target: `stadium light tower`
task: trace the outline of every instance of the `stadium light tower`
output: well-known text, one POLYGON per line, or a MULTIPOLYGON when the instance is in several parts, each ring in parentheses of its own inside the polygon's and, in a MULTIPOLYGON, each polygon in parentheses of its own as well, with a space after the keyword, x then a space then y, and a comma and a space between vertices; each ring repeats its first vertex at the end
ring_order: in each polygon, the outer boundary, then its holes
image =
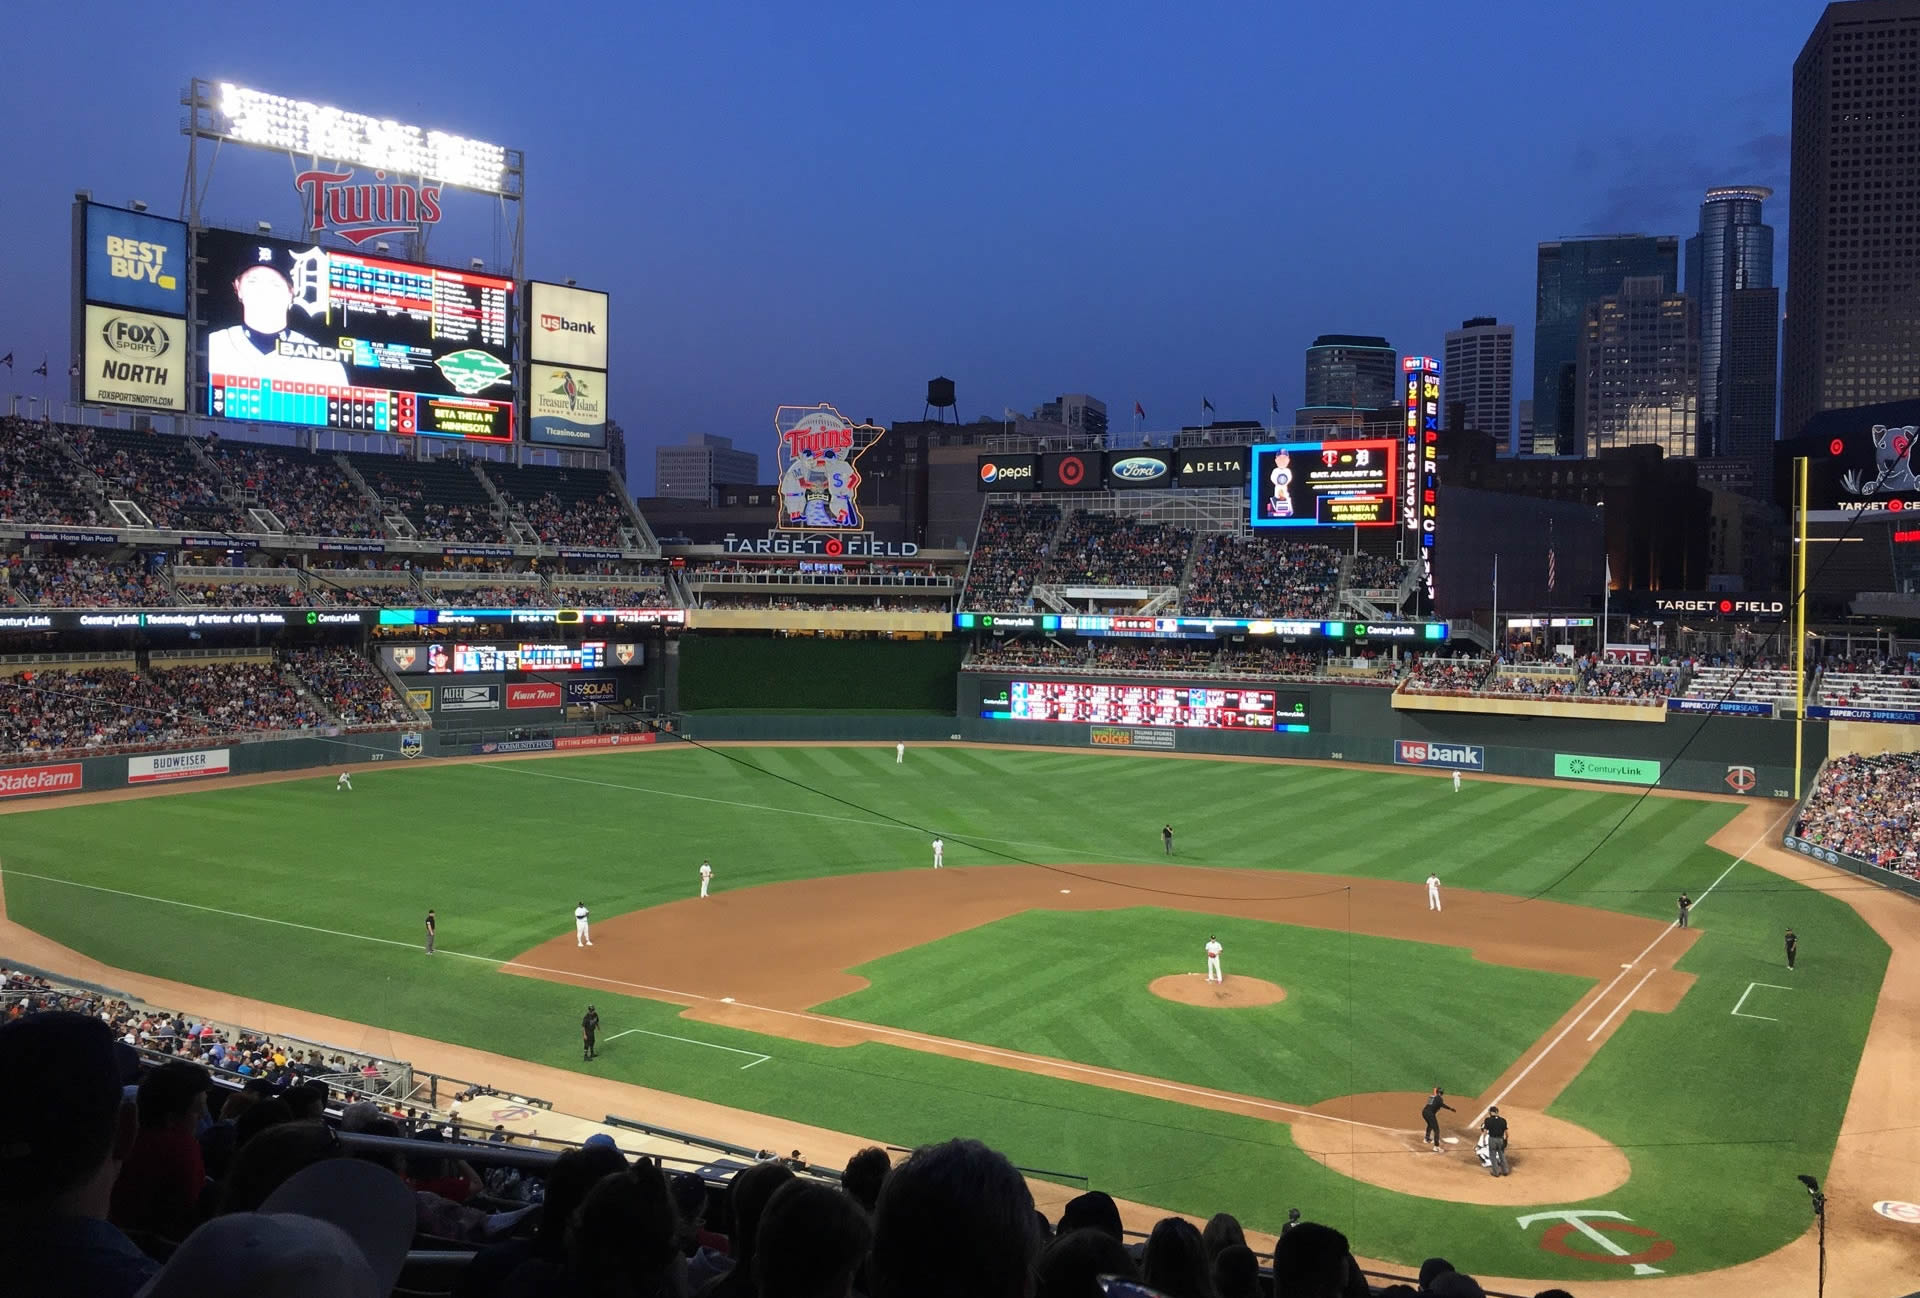
POLYGON ((283 154, 295 164, 295 186, 302 200, 302 231, 307 238, 330 232, 357 246, 379 235, 405 234, 409 259, 428 262, 427 241, 440 217, 439 198, 443 186, 495 198, 510 240, 510 261, 516 281, 524 278, 524 155, 519 151, 449 133, 197 77, 182 96, 182 132, 190 139, 180 218, 203 229, 202 206, 220 148, 227 142, 283 154), (212 147, 202 175, 200 151, 203 141, 212 147))

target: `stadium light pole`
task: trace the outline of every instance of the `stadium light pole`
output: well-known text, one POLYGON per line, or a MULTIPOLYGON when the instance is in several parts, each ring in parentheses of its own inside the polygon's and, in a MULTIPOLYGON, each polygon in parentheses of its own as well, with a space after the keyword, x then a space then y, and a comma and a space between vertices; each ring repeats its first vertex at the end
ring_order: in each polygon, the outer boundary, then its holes
POLYGON ((1796 639, 1795 652, 1796 704, 1794 760, 1794 798, 1797 803, 1802 796, 1804 729, 1806 706, 1806 654, 1805 608, 1807 593, 1807 506, 1809 461, 1805 456, 1794 459, 1796 514, 1795 530, 1796 562, 1794 623, 1796 639))

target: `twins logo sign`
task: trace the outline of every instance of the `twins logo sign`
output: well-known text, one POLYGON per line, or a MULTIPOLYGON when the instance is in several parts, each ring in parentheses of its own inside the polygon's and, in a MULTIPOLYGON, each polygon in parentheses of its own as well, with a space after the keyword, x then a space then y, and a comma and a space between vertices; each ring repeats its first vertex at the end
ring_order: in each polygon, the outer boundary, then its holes
POLYGON ((1541 1238, 1541 1249, 1565 1257, 1584 1261, 1628 1265, 1636 1277, 1663 1274, 1653 1263, 1665 1261, 1677 1251, 1674 1242, 1661 1238, 1656 1231, 1634 1224, 1623 1213, 1601 1210, 1565 1210, 1529 1214, 1515 1219, 1523 1231, 1536 1223, 1550 1221, 1558 1223, 1547 1228, 1541 1238), (1641 1247, 1631 1250, 1622 1246, 1615 1236, 1633 1236, 1641 1247), (1580 1236, 1588 1247, 1575 1242, 1574 1236, 1580 1236))
POLYGON ((780 406, 776 412, 779 501, 776 529, 804 531, 861 531, 864 525, 858 499, 860 476, 856 461, 886 430, 869 424, 854 424, 827 403, 812 407, 780 406))

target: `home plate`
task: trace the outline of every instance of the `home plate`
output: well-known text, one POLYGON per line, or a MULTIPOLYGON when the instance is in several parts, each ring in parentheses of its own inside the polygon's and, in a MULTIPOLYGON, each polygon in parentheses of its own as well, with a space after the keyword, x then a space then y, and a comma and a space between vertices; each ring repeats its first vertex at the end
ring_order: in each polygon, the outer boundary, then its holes
POLYGON ((1456 1144, 1461 1143, 1460 1138, 1456 1137, 1443 1137, 1444 1142, 1448 1144, 1456 1144))

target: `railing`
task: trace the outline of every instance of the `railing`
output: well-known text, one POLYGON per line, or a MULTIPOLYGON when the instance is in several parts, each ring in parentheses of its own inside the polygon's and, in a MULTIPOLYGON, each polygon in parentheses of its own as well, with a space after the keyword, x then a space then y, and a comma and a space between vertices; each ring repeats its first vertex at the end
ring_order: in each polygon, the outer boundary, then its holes
POLYGON ((783 586, 834 590, 860 586, 921 589, 950 594, 957 587, 954 578, 945 575, 848 573, 841 575, 776 571, 762 573, 731 571, 705 571, 689 569, 682 574, 691 588, 698 589, 707 586, 783 586))

